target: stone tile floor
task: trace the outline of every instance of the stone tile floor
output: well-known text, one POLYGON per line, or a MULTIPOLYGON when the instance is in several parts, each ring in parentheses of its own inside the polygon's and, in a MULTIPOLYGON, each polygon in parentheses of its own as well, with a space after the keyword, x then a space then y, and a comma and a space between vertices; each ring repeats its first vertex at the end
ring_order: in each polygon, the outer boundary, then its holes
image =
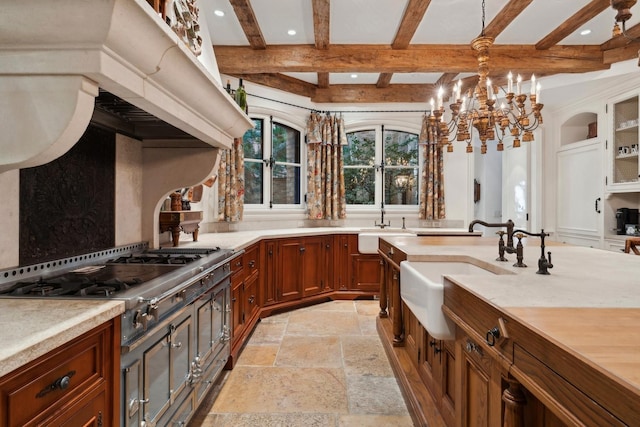
POLYGON ((317 426, 324 427, 413 426, 396 380, 376 331, 375 318, 379 310, 378 301, 364 300, 360 301, 333 301, 265 318, 259 323, 213 404, 200 409, 191 422, 189 427, 273 427, 317 426))

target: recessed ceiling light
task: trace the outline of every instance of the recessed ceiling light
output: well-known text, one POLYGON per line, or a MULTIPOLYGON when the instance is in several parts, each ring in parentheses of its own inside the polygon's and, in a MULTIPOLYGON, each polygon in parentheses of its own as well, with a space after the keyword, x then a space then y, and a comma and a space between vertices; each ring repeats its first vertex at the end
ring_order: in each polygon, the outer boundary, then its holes
POLYGON ((220 10, 215 10, 214 13, 215 15, 220 17, 224 16, 224 12, 220 10))
POLYGON ((296 35, 296 30, 292 29, 291 29, 286 33, 291 36, 296 35))
POLYGON ((357 78, 359 76, 356 74, 351 74, 350 78, 351 77, 353 79, 357 78))
POLYGON ((580 35, 584 36, 587 35, 591 33, 591 30, 589 29, 585 29, 580 32, 580 35))

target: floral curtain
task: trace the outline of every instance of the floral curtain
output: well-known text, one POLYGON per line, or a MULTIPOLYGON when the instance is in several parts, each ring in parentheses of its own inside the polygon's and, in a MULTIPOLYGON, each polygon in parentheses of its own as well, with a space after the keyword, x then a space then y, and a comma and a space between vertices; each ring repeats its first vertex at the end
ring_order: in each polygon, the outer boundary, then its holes
POLYGON ((244 180, 244 163, 243 138, 234 138, 232 149, 226 150, 221 150, 221 156, 218 174, 218 221, 233 222, 237 222, 241 221, 243 216, 245 183, 244 180))
POLYGON ((346 217, 346 205, 342 150, 342 145, 347 145, 347 141, 343 118, 329 115, 323 117, 320 113, 312 112, 307 123, 307 194, 308 218, 313 220, 332 219, 342 219, 346 217))
POLYGON ((435 133, 436 129, 428 124, 428 116, 425 114, 423 118, 422 126, 419 139, 419 143, 422 150, 423 163, 421 173, 421 182, 423 183, 420 194, 419 217, 421 219, 430 220, 445 219, 444 173, 443 148, 438 143, 437 135, 435 133))

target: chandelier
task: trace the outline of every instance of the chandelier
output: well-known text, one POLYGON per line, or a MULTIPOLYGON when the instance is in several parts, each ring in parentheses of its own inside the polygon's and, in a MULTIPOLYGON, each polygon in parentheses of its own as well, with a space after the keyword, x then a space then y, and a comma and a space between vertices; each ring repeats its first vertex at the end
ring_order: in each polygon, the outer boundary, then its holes
POLYGON ((449 153, 453 151, 452 139, 467 143, 466 152, 473 153, 472 138, 475 130, 481 143, 481 153, 485 154, 487 150, 487 141, 497 141, 497 151, 503 151, 503 139, 508 134, 513 137, 513 147, 520 147, 520 141, 530 142, 534 140, 533 132, 543 121, 541 113, 543 106, 540 102, 540 84, 536 84, 534 75, 532 75, 530 92, 528 96, 522 90, 522 78, 518 74, 515 84, 511 72, 507 77, 507 87, 506 91, 498 85, 493 85, 489 78, 489 49, 493 44, 494 38, 485 35, 485 0, 482 4, 482 34, 471 42, 471 47, 475 51, 478 62, 478 81, 474 89, 469 89, 467 95, 461 97, 462 89, 462 81, 458 80, 451 93, 450 119, 446 122, 443 101, 443 88, 439 89, 437 96, 437 106, 432 98, 430 102, 431 108, 427 125, 431 143, 435 143, 442 147, 446 146, 449 153), (496 105, 502 89, 501 103, 496 105), (525 104, 529 98, 529 107, 525 104))

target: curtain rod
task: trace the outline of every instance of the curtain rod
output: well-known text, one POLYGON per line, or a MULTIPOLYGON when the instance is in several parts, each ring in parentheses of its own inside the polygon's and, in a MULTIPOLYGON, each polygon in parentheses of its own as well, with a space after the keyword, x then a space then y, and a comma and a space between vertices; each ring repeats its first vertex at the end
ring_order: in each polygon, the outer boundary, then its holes
POLYGON ((334 111, 326 110, 320 110, 302 106, 282 101, 261 96, 249 93, 246 95, 278 103, 290 106, 307 110, 311 112, 332 114, 339 113, 424 113, 426 114, 428 110, 332 110, 334 111))

